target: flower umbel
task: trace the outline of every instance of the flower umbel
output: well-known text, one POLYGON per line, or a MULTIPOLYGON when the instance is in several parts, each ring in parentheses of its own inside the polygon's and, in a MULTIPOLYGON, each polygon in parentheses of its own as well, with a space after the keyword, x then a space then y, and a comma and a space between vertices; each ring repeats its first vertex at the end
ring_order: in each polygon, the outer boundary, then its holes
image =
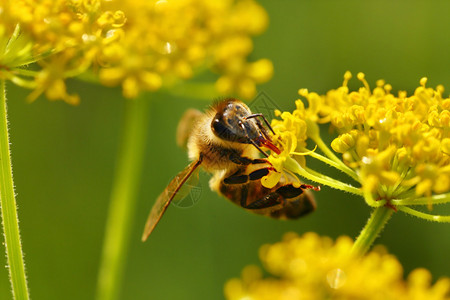
MULTIPOLYGON (((392 87, 381 80, 377 81, 376 87, 371 91, 363 73, 357 75, 363 86, 357 91, 349 91, 347 84, 351 76, 350 72, 346 72, 342 86, 321 96, 303 89, 298 92, 310 103, 306 109, 301 100, 296 101, 296 109, 292 114, 287 112, 279 113, 281 120, 274 120, 272 124, 276 134, 275 139, 284 150, 281 155, 273 154, 269 158, 275 167, 280 166, 280 161, 290 161, 291 170, 314 181, 360 195, 363 194, 368 204, 374 207, 385 205, 401 210, 408 205, 427 205, 431 210, 432 204, 445 203, 450 201, 450 112, 450 98, 443 98, 444 87, 439 86, 435 89, 426 86, 427 78, 421 78, 419 86, 411 97, 402 91, 396 96, 391 93, 392 87), (337 181, 307 168, 304 158, 298 159, 297 154, 306 150, 305 146, 308 139, 313 140, 327 157, 314 153, 308 153, 311 157, 319 159, 343 171, 361 185, 361 191, 349 189, 347 184, 336 186, 337 181), (318 124, 328 124, 339 134, 331 143, 332 150, 322 141, 318 124), (296 157, 298 164, 292 164, 292 157, 296 157), (342 161, 336 156, 342 154, 342 161)), ((421 213, 415 215, 438 221, 449 221, 447 217, 433 216, 421 213)), ((406 208, 405 212, 414 213, 411 208, 406 208)))
POLYGON ((329 237, 321 237, 314 233, 308 233, 300 237, 293 233, 287 233, 281 242, 271 245, 264 245, 260 250, 260 257, 266 270, 275 277, 264 278, 260 269, 255 266, 249 266, 244 269, 240 279, 230 279, 225 286, 225 297, 230 300, 245 299, 281 299, 285 300, 294 299, 400 299, 450 299, 450 278, 441 278, 435 283, 431 285, 431 274, 426 269, 417 269, 411 272, 405 282, 403 278, 403 269, 398 260, 381 246, 376 248, 363 257, 356 257, 349 253, 353 243, 349 237, 344 236, 340 237, 334 243, 329 237))
POLYGON ((397 97, 390 93, 392 87, 381 80, 377 81, 377 86, 373 91, 369 90, 363 74, 359 73, 358 78, 366 85, 357 92, 346 92, 346 85, 339 89, 331 91, 325 96, 324 109, 318 112, 322 119, 328 121, 336 128, 340 134, 331 145, 334 151, 341 153, 345 163, 355 169, 361 177, 364 191, 368 193, 373 193, 384 199, 404 198, 407 194, 414 196, 430 196, 434 193, 442 194, 450 191, 450 157, 445 148, 450 136, 450 98, 442 98, 443 87, 439 86, 435 89, 426 87, 427 78, 422 78, 419 86, 412 95, 408 97, 405 92, 400 92, 397 97))
POLYGON ((207 69, 217 72, 220 76, 216 83, 217 91, 225 93, 237 92, 242 98, 252 98, 256 92, 255 85, 269 80, 273 71, 272 63, 264 58, 251 63, 247 59, 253 48, 251 37, 264 31, 269 20, 264 9, 252 0, 220 1, 195 0, 105 1, 98 0, 90 1, 71 0, 15 1, 0 0, 0 77, 10 80, 17 84, 34 90, 28 100, 33 100, 43 93, 51 100, 62 99, 75 105, 79 100, 77 95, 68 95, 64 79, 82 75, 86 78, 92 78, 107 86, 121 85, 125 97, 135 98, 142 91, 156 91, 165 86, 170 87, 207 69), (39 65, 29 70, 23 68, 32 63, 39 65))
POLYGON ((450 98, 443 97, 444 88, 440 85, 435 89, 426 86, 427 78, 422 78, 413 95, 408 96, 406 92, 400 91, 397 96, 391 93, 392 87, 381 80, 377 81, 376 87, 371 91, 363 73, 356 75, 363 85, 356 91, 349 91, 348 84, 352 74, 346 72, 342 86, 322 95, 301 88, 298 93, 308 101, 308 107, 304 106, 302 100, 296 100, 296 109, 292 112, 276 112, 281 119, 273 120, 272 125, 275 132, 274 141, 282 151, 280 154, 272 153, 268 159, 278 172, 273 172, 261 180, 264 186, 271 187, 275 185, 284 172, 295 173, 310 180, 330 187, 362 196, 368 204, 376 209, 355 244, 355 251, 362 254, 367 251, 394 211, 400 210, 420 218, 440 222, 450 222, 450 216, 433 215, 413 209, 411 205, 426 205, 430 211, 434 204, 450 203, 450 98), (325 175, 308 167, 305 156, 317 159, 345 173, 360 186, 356 187, 325 175), (321 139, 319 124, 328 124, 337 135, 329 146, 321 139), (308 150, 306 146, 309 140, 316 144, 323 154, 308 150))

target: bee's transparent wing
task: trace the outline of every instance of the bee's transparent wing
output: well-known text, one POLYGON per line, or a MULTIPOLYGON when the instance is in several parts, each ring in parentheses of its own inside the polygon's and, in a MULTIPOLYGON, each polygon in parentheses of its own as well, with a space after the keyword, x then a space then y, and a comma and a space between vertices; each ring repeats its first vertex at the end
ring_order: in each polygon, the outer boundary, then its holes
POLYGON ((173 199, 177 196, 177 198, 187 195, 192 185, 188 185, 182 189, 183 186, 186 182, 197 169, 201 164, 201 160, 197 160, 190 164, 173 179, 162 193, 160 194, 152 208, 146 223, 142 237, 142 241, 146 241, 148 237, 154 229, 169 205, 173 199))
POLYGON ((171 204, 179 208, 188 208, 194 206, 198 200, 201 194, 201 188, 199 185, 199 172, 200 168, 196 168, 198 169, 194 170, 187 180, 184 183, 175 195, 171 201, 171 204))

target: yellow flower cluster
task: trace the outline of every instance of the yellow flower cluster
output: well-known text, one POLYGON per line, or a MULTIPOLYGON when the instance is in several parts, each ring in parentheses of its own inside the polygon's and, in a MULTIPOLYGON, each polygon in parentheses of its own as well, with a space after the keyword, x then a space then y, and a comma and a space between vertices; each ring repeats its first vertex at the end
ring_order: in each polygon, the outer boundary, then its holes
MULTIPOLYGON (((306 109, 300 100, 296 101, 297 109, 291 114, 281 113, 282 120, 272 121, 277 134, 285 144, 294 144, 293 138, 302 143, 308 138, 316 142, 321 150, 328 150, 321 143, 318 124, 330 123, 339 135, 332 141, 331 148, 337 153, 342 154, 344 170, 362 184, 365 194, 375 194, 377 199, 387 200, 421 196, 430 197, 433 193, 440 194, 448 192, 450 188, 450 99, 442 97, 443 87, 439 85, 435 90, 426 86, 426 78, 420 79, 420 85, 410 97, 403 90, 396 96, 391 93, 392 87, 380 79, 372 91, 361 72, 357 77, 364 85, 356 91, 350 91, 347 85, 351 75, 348 71, 344 76, 344 82, 342 86, 323 95, 309 92, 305 89, 299 90, 299 94, 307 99, 309 105, 306 109), (292 129, 290 124, 303 121, 300 125, 296 125, 292 129)), ((297 149, 287 149, 282 155, 286 156, 293 153, 297 149)), ((280 156, 273 155, 272 161, 280 160, 280 156)), ((337 158, 334 154, 326 153, 329 158, 337 158)))
POLYGON ((321 237, 314 233, 308 233, 300 237, 293 233, 287 233, 281 242, 271 245, 264 245, 260 251, 260 257, 267 271, 276 277, 263 278, 261 270, 255 266, 249 266, 244 269, 240 279, 232 279, 227 282, 225 288, 226 298, 230 300, 293 300, 306 299, 310 300, 319 299, 364 299, 427 300, 450 299, 450 278, 441 278, 432 286, 431 281, 431 274, 426 269, 417 269, 411 272, 405 282, 402 267, 395 257, 387 253, 381 246, 361 257, 355 257, 350 254, 353 242, 349 237, 339 237, 335 243, 329 238, 321 237))
POLYGON ((422 78, 419 86, 409 98, 405 92, 400 92, 397 97, 390 93, 392 87, 380 79, 377 83, 377 87, 371 92, 363 74, 359 72, 358 77, 366 85, 355 92, 348 92, 347 83, 351 73, 346 73, 344 84, 340 89, 330 91, 323 99, 323 108, 318 111, 323 121, 329 122, 338 129, 340 135, 331 144, 334 151, 343 154, 343 159, 348 165, 360 169, 365 188, 371 191, 379 190, 380 195, 384 194, 389 197, 395 197, 414 187, 417 196, 423 195, 429 196, 433 193, 443 193, 450 190, 450 120, 450 98, 442 98, 443 87, 439 86, 435 89, 425 87, 427 78, 422 78))
POLYGON ((78 97, 67 95, 64 79, 82 74, 89 70, 98 77, 101 83, 108 86, 121 85, 125 97, 135 97, 141 90, 154 91, 165 85, 169 86, 180 80, 192 78, 194 74, 208 69, 221 74, 216 84, 217 89, 224 93, 237 92, 241 97, 250 98, 256 93, 255 85, 269 80, 273 72, 272 64, 267 58, 248 63, 247 58, 253 48, 251 37, 264 31, 268 23, 268 18, 264 9, 252 0, 138 0, 134 1, 70 0, 20 0, 16 1, 0 0, 0 47, 0 76, 21 85, 34 88, 33 100, 44 91, 49 99, 63 99, 72 103, 78 101, 78 97), (41 67, 37 73, 19 67, 38 61, 41 67), (24 80, 26 76, 33 77, 31 81, 24 80))
MULTIPOLYGON (((273 138, 273 142, 281 146, 280 148, 282 152, 280 155, 271 155, 268 159, 276 170, 283 170, 283 168, 286 164, 286 160, 289 155, 296 153, 297 149, 306 146, 307 132, 306 114, 302 101, 296 101, 297 108, 293 113, 287 112, 281 112, 277 110, 275 111, 275 115, 282 118, 282 120, 273 119, 271 126, 277 134, 273 138)), ((273 172, 269 176, 262 177, 262 183, 265 187, 270 188, 274 187, 278 182, 283 172, 273 172)), ((304 160, 300 157, 302 164, 304 164, 304 160)))
POLYGON ((120 11, 109 11, 104 9, 100 0, 89 1, 73 0, 20 0, 14 1, 0 0, 0 44, 4 46, 0 48, 0 76, 4 79, 8 79, 21 86, 35 89, 29 97, 30 102, 43 93, 51 100, 61 99, 72 104, 78 103, 79 99, 77 95, 68 95, 64 79, 84 73, 90 66, 97 65, 97 58, 107 45, 116 41, 126 20, 124 14, 120 11), (40 67, 35 71, 23 68, 32 63, 38 63, 40 67))

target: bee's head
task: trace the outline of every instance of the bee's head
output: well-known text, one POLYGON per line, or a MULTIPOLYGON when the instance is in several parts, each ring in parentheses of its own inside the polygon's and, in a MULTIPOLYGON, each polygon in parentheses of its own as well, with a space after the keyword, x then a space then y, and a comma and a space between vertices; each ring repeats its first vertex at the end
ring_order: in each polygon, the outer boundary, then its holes
POLYGON ((215 107, 216 114, 213 118, 211 125, 212 130, 217 137, 224 140, 234 142, 248 144, 254 144, 259 147, 261 146, 265 146, 278 153, 281 152, 272 143, 266 130, 258 119, 253 117, 249 118, 252 114, 247 105, 236 99, 228 99, 218 103, 215 107))

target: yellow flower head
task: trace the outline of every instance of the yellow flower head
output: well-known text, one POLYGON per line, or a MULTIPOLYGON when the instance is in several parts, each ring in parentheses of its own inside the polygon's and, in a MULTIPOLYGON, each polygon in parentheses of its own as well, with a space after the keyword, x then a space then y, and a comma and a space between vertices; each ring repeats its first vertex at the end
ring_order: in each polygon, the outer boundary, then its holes
MULTIPOLYGON (((289 157, 305 150, 305 141, 310 138, 330 159, 326 162, 341 169, 362 185, 362 191, 369 201, 398 199, 416 197, 429 197, 432 205, 431 195, 450 192, 450 98, 443 98, 443 87, 439 86, 435 89, 426 86, 427 78, 421 78, 419 86, 411 97, 402 91, 396 96, 391 93, 392 86, 379 79, 372 91, 362 72, 356 75, 363 85, 356 91, 350 91, 347 85, 352 75, 347 71, 342 86, 323 95, 309 92, 305 88, 298 91, 309 103, 306 109, 300 100, 295 101, 297 108, 292 114, 285 112, 281 113, 282 120, 272 121, 280 147, 284 149, 281 155, 272 154, 269 160, 274 161, 290 161, 289 157), (331 143, 332 152, 321 139, 318 124, 329 124, 338 135, 331 143), (343 162, 339 160, 335 153, 342 155, 343 162), (286 145, 296 145, 291 147, 283 148, 286 145)), ((296 165, 296 170, 291 170, 302 175, 300 167, 296 165)), ((278 171, 285 165, 274 164, 278 171)), ((317 159, 322 156, 312 153, 317 159)), ((304 159, 299 164, 304 167, 304 159)), ((319 177, 314 173, 313 180, 319 177)))
MULTIPOLYGON (((304 110, 297 109, 294 113, 275 111, 276 116, 281 117, 281 120, 274 119, 271 125, 276 134, 273 138, 275 144, 279 145, 282 152, 281 154, 277 154, 273 153, 268 159, 269 161, 278 172, 272 172, 267 176, 263 177, 262 184, 266 187, 271 188, 277 184, 283 173, 287 158, 298 149, 306 146, 307 132, 307 125, 305 121, 305 117, 304 110)), ((296 102, 298 108, 304 108, 301 100, 296 102)))
POLYGON ((0 75, 20 85, 35 89, 30 101, 45 92, 50 99, 62 99, 73 103, 75 98, 67 94, 63 79, 83 74, 88 70, 107 86, 121 85, 125 97, 135 97, 141 90, 156 91, 165 85, 170 86, 178 81, 191 78, 197 73, 209 69, 220 74, 216 86, 219 91, 225 93, 237 92, 243 98, 252 98, 256 92, 255 85, 269 80, 273 71, 272 63, 266 59, 250 62, 246 60, 253 48, 251 37, 264 31, 268 23, 268 18, 264 9, 252 0, 142 0, 138 1, 64 0, 22 0, 16 1, 0 0, 0 75), (41 74, 19 68, 34 62, 39 62, 41 74))
POLYGON ((398 197, 413 188, 418 196, 424 195, 429 196, 433 193, 442 193, 450 191, 449 154, 445 152, 446 141, 450 136, 449 117, 450 99, 442 97, 443 87, 439 86, 435 89, 426 87, 426 78, 422 78, 419 86, 409 98, 405 92, 400 92, 397 97, 390 93, 392 87, 380 79, 377 83, 376 89, 370 90, 363 73, 359 73, 357 77, 363 82, 363 86, 357 91, 349 92, 346 86, 349 75, 348 72, 343 86, 337 90, 333 90, 323 97, 323 108, 317 112, 321 119, 331 123, 338 130, 339 135, 331 144, 334 151, 341 153, 345 162, 359 173, 362 179, 363 187, 371 192, 376 192, 381 196, 393 198, 398 197))
POLYGON ((69 77, 77 76, 88 70, 88 68, 97 64, 96 60, 102 50, 112 39, 124 24, 126 20, 123 12, 105 10, 100 0, 89 1, 63 0, 52 1, 48 0, 34 1, 29 0, 15 1, 1 0, 0 5, 1 18, 0 28, 7 28, 6 32, 0 35, 0 72, 4 77, 21 86, 34 89, 33 93, 29 97, 29 101, 33 100, 43 93, 51 100, 61 99, 73 104, 78 103, 78 97, 67 93, 64 80, 69 77), (28 70, 23 68, 32 63, 39 64, 38 71, 28 70))
POLYGON ((242 300, 246 299, 261 300, 270 300, 281 299, 285 300, 314 299, 382 299, 388 300, 415 299, 450 299, 450 278, 441 278, 432 286, 430 273, 424 269, 417 269, 410 273, 406 281, 403 278, 402 266, 394 256, 387 253, 383 247, 379 247, 362 257, 356 257, 349 253, 353 243, 351 239, 345 236, 338 238, 336 242, 326 237, 321 237, 314 233, 308 233, 300 237, 293 233, 288 233, 281 242, 271 245, 264 245, 260 250, 260 257, 266 270, 275 277, 263 277, 260 269, 255 266, 246 267, 243 271, 241 279, 230 279, 225 286, 225 297, 230 300, 242 300))

